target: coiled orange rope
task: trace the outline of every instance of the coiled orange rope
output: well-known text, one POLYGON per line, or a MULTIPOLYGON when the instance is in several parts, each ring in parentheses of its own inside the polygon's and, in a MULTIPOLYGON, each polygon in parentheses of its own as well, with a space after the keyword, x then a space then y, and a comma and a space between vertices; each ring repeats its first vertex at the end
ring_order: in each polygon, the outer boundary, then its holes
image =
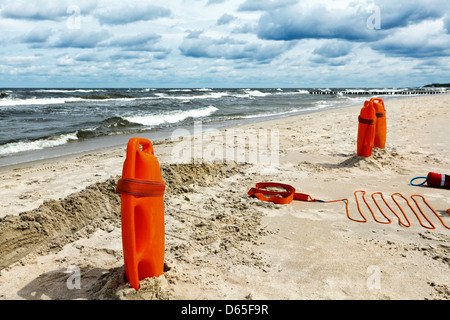
MULTIPOLYGON (((421 215, 429 224, 423 223, 418 213, 413 207, 407 198, 400 193, 395 193, 390 196, 400 210, 403 217, 406 222, 402 221, 402 219, 388 203, 385 198, 382 192, 374 192, 371 196, 379 211, 386 220, 379 220, 366 200, 366 191, 358 190, 354 192, 356 202, 359 213, 362 219, 354 218, 350 216, 349 203, 349 199, 343 199, 327 201, 314 199, 307 194, 300 193, 296 193, 295 188, 289 185, 271 182, 268 183, 258 183, 255 188, 251 188, 247 195, 255 197, 262 201, 268 201, 280 204, 287 204, 294 200, 309 202, 317 202, 328 203, 345 202, 347 216, 350 220, 363 223, 368 221, 362 211, 358 198, 358 194, 362 193, 362 199, 371 213, 375 221, 382 224, 389 224, 393 221, 385 214, 375 198, 376 195, 380 196, 384 203, 397 218, 400 225, 407 227, 411 227, 411 223, 402 207, 396 199, 399 197, 403 199, 417 218, 422 227, 429 229, 436 229, 436 227, 427 217, 420 206, 416 198, 420 198, 425 205, 430 209, 439 220, 445 228, 450 229, 439 215, 426 200, 422 195, 411 195, 411 199, 413 200, 421 215), (284 189, 288 191, 283 192, 264 190, 268 187, 276 187, 284 189)), ((450 215, 450 208, 445 211, 450 215)))
MULTIPOLYGON (((407 227, 411 227, 411 223, 402 207, 396 199, 396 198, 400 197, 405 201, 418 220, 422 227, 429 229, 436 229, 436 226, 431 222, 423 211, 416 198, 420 198, 424 204, 428 207, 439 220, 445 228, 450 229, 450 227, 445 224, 443 220, 422 195, 411 195, 411 199, 413 200, 421 215, 429 224, 424 224, 421 219, 420 216, 405 196, 400 193, 395 193, 391 195, 392 200, 394 201, 407 223, 403 222, 399 215, 395 211, 388 203, 381 192, 374 192, 371 196, 380 213, 382 214, 386 221, 379 220, 366 200, 365 195, 367 192, 360 190, 354 192, 356 202, 359 213, 363 219, 358 219, 350 217, 349 203, 349 199, 343 199, 327 201, 323 201, 326 203, 333 203, 342 201, 346 203, 346 208, 347 216, 350 220, 358 222, 367 222, 367 218, 363 214, 358 198, 358 194, 362 192, 362 199, 371 213, 375 221, 379 223, 386 224, 392 223, 392 220, 388 218, 376 200, 375 195, 379 195, 384 203, 397 218, 399 223, 403 226, 407 227)), ((446 211, 450 216, 450 208, 446 211)))

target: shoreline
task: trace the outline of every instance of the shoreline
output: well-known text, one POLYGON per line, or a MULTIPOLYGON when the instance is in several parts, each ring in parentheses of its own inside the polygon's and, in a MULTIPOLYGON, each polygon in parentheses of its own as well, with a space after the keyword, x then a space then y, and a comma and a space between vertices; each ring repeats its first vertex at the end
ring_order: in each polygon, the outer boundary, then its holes
MULTIPOLYGON (((359 218, 352 192, 365 189, 367 200, 373 192, 382 192, 387 198, 396 191, 408 196, 421 193, 450 227, 450 218, 444 211, 450 207, 449 190, 409 186, 410 179, 434 171, 444 173, 450 166, 450 151, 445 139, 449 136, 450 100, 448 95, 437 96, 401 97, 387 101, 388 139, 386 150, 375 150, 371 158, 356 158, 357 119, 361 106, 352 106, 270 120, 233 127, 232 133, 245 136, 249 131, 277 129, 279 136, 279 163, 271 168, 259 163, 194 163, 178 164, 171 161, 174 142, 169 139, 153 142, 167 186, 165 201, 166 261, 170 269, 160 277, 141 281, 142 289, 137 293, 124 283, 120 225, 120 197, 113 192, 116 179, 121 175, 126 146, 36 162, 0 170, 2 195, 0 233, 5 241, 0 250, 3 261, 10 261, 0 272, 0 299, 235 299, 239 300, 254 299, 450 299, 450 282, 448 278, 449 231, 427 212, 436 229, 430 230, 422 227, 410 212, 411 228, 402 227, 392 214, 392 224, 375 223, 369 211, 364 211, 367 223, 354 222, 347 218, 344 203, 308 203, 296 201, 288 205, 277 205, 249 198, 246 193, 256 182, 275 181, 290 184, 298 190, 321 200, 349 199, 350 215, 359 218), (83 285, 80 290, 67 290, 67 268, 74 265, 80 267, 83 285)), ((209 141, 204 147, 221 146, 221 141, 209 141)))
MULTIPOLYGON (((193 125, 167 128, 154 131, 151 130, 133 134, 126 134, 103 136, 93 138, 86 140, 72 142, 57 146, 35 150, 16 153, 0 157, 0 171, 13 167, 21 166, 27 163, 31 163, 42 161, 48 161, 52 159, 58 160, 66 156, 79 155, 96 152, 102 152, 110 148, 114 149, 127 144, 128 140, 135 136, 140 136, 148 139, 152 141, 159 141, 170 140, 171 133, 178 129, 192 131, 193 125)), ((217 125, 206 123, 206 127, 213 130, 223 130, 229 128, 237 128, 257 123, 299 116, 311 113, 322 112, 344 108, 348 108, 361 105, 359 102, 354 102, 339 107, 334 106, 316 110, 312 110, 308 108, 293 115, 269 117, 252 120, 244 119, 229 121, 224 121, 217 125)), ((385 101, 400 99, 406 99, 410 97, 398 96, 382 96, 385 101)))

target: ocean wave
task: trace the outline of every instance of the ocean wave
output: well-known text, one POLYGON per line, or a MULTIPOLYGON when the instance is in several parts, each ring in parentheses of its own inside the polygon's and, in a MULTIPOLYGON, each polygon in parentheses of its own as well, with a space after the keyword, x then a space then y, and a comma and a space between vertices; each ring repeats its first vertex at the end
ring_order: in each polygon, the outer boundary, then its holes
POLYGON ((70 133, 32 141, 22 141, 9 143, 4 145, 0 146, 0 156, 3 156, 15 153, 27 151, 32 151, 62 145, 72 141, 78 140, 78 135, 77 137, 78 132, 73 132, 75 133, 70 133))
POLYGON ((77 132, 77 138, 81 140, 96 137, 110 135, 114 135, 123 133, 128 132, 134 128, 142 126, 140 124, 132 123, 125 119, 121 117, 112 117, 104 120, 97 126, 89 128, 79 129, 77 132))
POLYGON ((113 93, 109 94, 97 94, 85 96, 80 97, 87 100, 112 100, 131 99, 135 99, 135 97, 127 95, 116 93, 113 93))
POLYGON ((205 94, 197 95, 181 95, 177 96, 169 95, 165 93, 155 93, 155 96, 161 99, 165 99, 184 100, 205 99, 216 99, 231 95, 228 92, 224 91, 222 92, 209 92, 205 94))
POLYGON ((262 97, 266 96, 271 95, 273 94, 269 92, 264 93, 258 90, 245 89, 246 94, 252 97, 262 97))
POLYGON ((192 92, 192 89, 170 89, 172 90, 167 90, 170 92, 192 92))
POLYGON ((11 106, 32 105, 42 105, 57 104, 61 104, 73 102, 79 102, 84 100, 81 98, 71 97, 73 98, 40 98, 18 99, 8 99, 8 98, 0 100, 0 106, 11 106))
POLYGON ((70 103, 79 102, 83 102, 91 100, 96 101, 122 101, 145 100, 151 100, 151 97, 139 98, 135 98, 131 96, 120 94, 112 94, 100 95, 94 94, 92 95, 76 97, 56 98, 36 98, 36 97, 25 99, 13 99, 6 97, 0 100, 0 107, 22 106, 31 105, 49 105, 70 103))
POLYGON ((189 118, 196 118, 205 117, 209 116, 219 110, 212 105, 205 108, 197 109, 182 111, 175 111, 159 114, 139 116, 124 117, 124 119, 132 123, 135 123, 146 126, 155 126, 163 124, 170 124, 177 123, 189 118))
POLYGON ((317 101, 314 103, 319 109, 333 106, 335 103, 335 101, 331 101, 322 100, 318 101, 317 101))
POLYGON ((107 90, 101 89, 37 89, 39 90, 35 90, 32 92, 45 93, 85 93, 100 92, 104 92, 107 90))
POLYGON ((240 116, 239 118, 244 119, 262 118, 267 117, 280 116, 284 115, 293 114, 302 111, 302 109, 291 109, 293 110, 277 112, 267 113, 262 113, 251 115, 240 116))

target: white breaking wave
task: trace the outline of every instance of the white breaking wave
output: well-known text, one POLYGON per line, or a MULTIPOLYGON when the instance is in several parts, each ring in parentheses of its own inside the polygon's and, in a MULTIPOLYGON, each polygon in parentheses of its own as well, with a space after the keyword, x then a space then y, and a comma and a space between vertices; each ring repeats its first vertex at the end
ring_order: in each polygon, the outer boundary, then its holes
POLYGON ((116 101, 125 101, 148 100, 153 100, 158 98, 147 97, 141 98, 117 98, 95 99, 87 99, 79 97, 71 97, 69 98, 41 98, 19 99, 4 99, 0 100, 0 107, 22 106, 33 105, 49 105, 69 103, 78 102, 82 102, 97 101, 101 102, 116 101))
POLYGON ((65 144, 73 140, 78 140, 77 133, 79 132, 70 133, 46 139, 42 139, 33 141, 29 141, 9 143, 2 146, 0 146, 0 155, 6 155, 20 152, 38 150, 50 147, 53 147, 65 144))
POLYGON ((40 105, 57 104, 61 104, 71 102, 75 102, 86 101, 86 100, 81 98, 77 98, 73 97, 75 98, 41 98, 19 99, 6 99, 0 100, 0 106, 9 106, 32 105, 40 105))
POLYGON ((37 90, 34 90, 34 92, 45 93, 71 93, 75 92, 82 93, 100 92, 104 92, 107 90, 99 89, 75 89, 71 90, 67 89, 63 90, 64 89, 41 89, 37 90))
POLYGON ((205 108, 200 109, 196 109, 184 111, 174 111, 161 114, 152 115, 140 116, 125 117, 124 119, 130 122, 140 124, 146 126, 156 126, 162 124, 166 124, 177 123, 182 121, 188 118, 196 118, 209 116, 218 110, 217 108, 211 105, 205 108))
POLYGON ((277 116, 285 115, 300 112, 298 111, 302 111, 299 109, 292 109, 294 110, 280 112, 266 113, 257 114, 253 115, 242 116, 241 118, 245 119, 260 118, 266 117, 277 116))
POLYGON ((249 96, 262 97, 270 95, 273 95, 270 93, 264 93, 258 90, 245 89, 246 92, 249 96))
POLYGON ((200 95, 177 96, 171 96, 164 93, 157 93, 154 95, 161 99, 167 99, 182 100, 203 99, 215 99, 231 95, 227 92, 211 92, 211 93, 200 95))

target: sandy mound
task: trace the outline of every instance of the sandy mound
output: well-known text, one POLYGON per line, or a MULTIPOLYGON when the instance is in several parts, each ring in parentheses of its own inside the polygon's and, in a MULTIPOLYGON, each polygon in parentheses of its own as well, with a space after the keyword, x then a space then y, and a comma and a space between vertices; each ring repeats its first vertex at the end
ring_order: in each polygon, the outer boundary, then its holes
MULTIPOLYGON (((165 299, 177 297, 177 292, 173 291, 171 284, 181 281, 189 285, 201 281, 204 274, 220 276, 226 272, 230 265, 236 265, 262 269, 266 267, 263 260, 255 250, 259 238, 268 232, 261 226, 261 214, 249 204, 255 201, 246 197, 246 187, 238 180, 245 179, 245 165, 229 164, 206 164, 187 164, 165 165, 161 166, 163 179, 167 183, 165 206, 166 234, 166 272, 162 277, 142 281, 139 293, 129 287, 125 280, 121 250, 110 249, 102 253, 111 255, 119 266, 101 269, 93 266, 92 260, 82 265, 82 258, 77 261, 83 279, 89 278, 89 286, 72 293, 67 291, 65 282, 69 276, 64 268, 42 273, 33 281, 19 290, 18 294, 26 299, 39 298, 44 294, 54 299, 165 299)), ((7 271, 12 270, 11 266, 25 260, 29 263, 49 255, 66 250, 65 246, 81 248, 84 253, 93 256, 98 255, 102 248, 97 249, 76 243, 101 230, 105 232, 120 228, 120 196, 114 191, 119 176, 103 182, 95 184, 60 201, 47 201, 37 209, 14 216, 7 216, 0 221, 0 254, 1 268, 7 271)))
POLYGON ((115 192, 116 179, 111 179, 105 182, 95 184, 60 201, 47 201, 37 209, 23 213, 18 216, 7 216, 0 220, 0 270, 40 247, 56 239, 60 244, 52 246, 62 247, 66 241, 59 239, 73 234, 89 224, 93 224, 97 228, 106 226, 98 225, 98 219, 103 221, 108 220, 114 224, 120 217, 120 197, 115 192))

